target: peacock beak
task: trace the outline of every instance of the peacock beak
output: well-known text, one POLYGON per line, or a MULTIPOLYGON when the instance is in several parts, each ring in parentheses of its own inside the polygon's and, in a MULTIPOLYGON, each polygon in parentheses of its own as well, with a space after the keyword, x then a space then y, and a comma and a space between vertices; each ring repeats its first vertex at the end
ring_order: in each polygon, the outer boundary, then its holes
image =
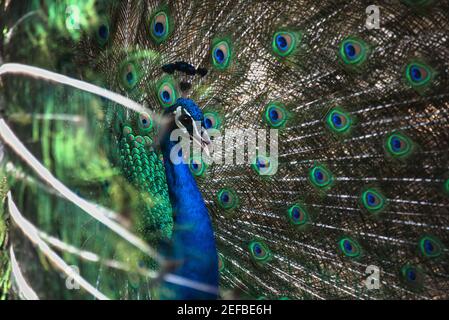
POLYGON ((189 134, 193 142, 200 146, 203 152, 210 156, 210 152, 208 147, 211 143, 209 136, 206 129, 202 126, 201 121, 197 121, 191 116, 189 112, 181 107, 178 107, 175 111, 175 122, 179 129, 183 130, 189 134))
POLYGON ((206 129, 203 127, 202 126, 201 142, 202 150, 205 152, 208 157, 210 157, 210 153, 209 146, 211 143, 211 141, 206 129))

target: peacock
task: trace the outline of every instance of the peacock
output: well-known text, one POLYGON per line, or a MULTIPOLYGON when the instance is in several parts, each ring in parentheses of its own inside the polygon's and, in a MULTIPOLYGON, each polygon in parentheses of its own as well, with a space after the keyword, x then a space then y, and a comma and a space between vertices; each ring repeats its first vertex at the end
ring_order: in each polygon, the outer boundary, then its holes
POLYGON ((449 299, 449 2, 433 0, 348 1, 182 0, 46 0, 4 1, 0 1, 0 189, 0 298, 19 299, 449 299), (178 148, 184 140, 188 148, 178 148))

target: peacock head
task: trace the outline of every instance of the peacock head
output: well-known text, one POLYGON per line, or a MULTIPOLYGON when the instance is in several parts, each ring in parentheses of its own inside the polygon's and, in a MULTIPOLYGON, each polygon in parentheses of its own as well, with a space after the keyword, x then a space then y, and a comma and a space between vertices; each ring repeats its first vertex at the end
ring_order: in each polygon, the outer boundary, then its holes
POLYGON ((194 143, 198 144, 205 153, 209 155, 208 145, 212 142, 211 141, 207 132, 207 127, 205 124, 203 112, 193 100, 186 98, 178 98, 175 104, 165 109, 163 115, 159 132, 159 140, 161 143, 161 148, 163 142, 169 140, 173 130, 178 130, 182 133, 189 136, 194 143))

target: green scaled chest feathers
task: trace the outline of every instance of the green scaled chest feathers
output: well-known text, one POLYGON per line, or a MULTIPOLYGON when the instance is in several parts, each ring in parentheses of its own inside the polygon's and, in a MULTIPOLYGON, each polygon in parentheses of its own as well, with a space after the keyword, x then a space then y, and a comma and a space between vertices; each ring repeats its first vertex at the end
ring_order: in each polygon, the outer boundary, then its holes
POLYGON ((123 121, 123 114, 119 111, 116 118, 116 128, 115 133, 117 139, 115 143, 118 151, 118 164, 124 175, 129 182, 135 186, 141 200, 140 210, 137 214, 137 229, 147 241, 166 239, 171 237, 173 226, 172 209, 168 196, 168 192, 164 169, 161 156, 158 152, 153 149, 152 145, 154 133, 153 120, 149 114, 145 113, 138 114, 128 121, 123 121))

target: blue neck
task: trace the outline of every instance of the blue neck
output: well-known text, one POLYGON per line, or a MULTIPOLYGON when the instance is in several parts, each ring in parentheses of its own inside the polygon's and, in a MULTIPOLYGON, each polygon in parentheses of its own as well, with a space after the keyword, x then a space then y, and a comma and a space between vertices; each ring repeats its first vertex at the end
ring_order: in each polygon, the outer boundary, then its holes
MULTIPOLYGON (((170 158, 170 151, 177 142, 169 141, 168 136, 161 144, 170 199, 173 209, 175 225, 172 238, 173 246, 172 259, 177 260, 183 263, 172 273, 205 284, 218 288, 218 261, 213 230, 207 209, 201 194, 187 164, 173 164, 170 158)), ((164 287, 175 296, 166 295, 168 299, 217 299, 217 294, 208 294, 191 288, 165 283, 164 287)))

